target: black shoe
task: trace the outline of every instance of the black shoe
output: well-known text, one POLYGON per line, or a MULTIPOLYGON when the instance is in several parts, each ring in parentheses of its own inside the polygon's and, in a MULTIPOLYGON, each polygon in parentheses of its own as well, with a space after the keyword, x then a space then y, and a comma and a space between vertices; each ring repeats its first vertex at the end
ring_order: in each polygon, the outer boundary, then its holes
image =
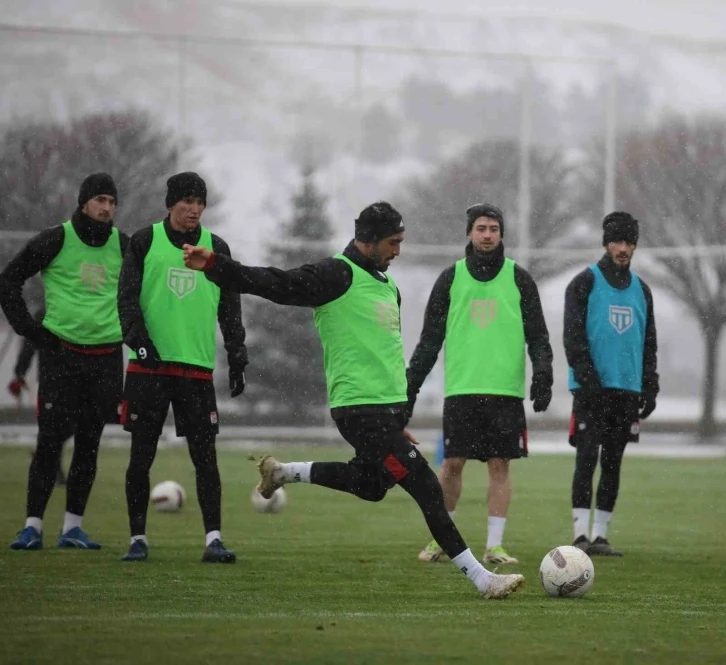
POLYGON ((598 536, 590 545, 587 550, 587 554, 591 556, 594 555, 607 556, 622 557, 623 553, 613 548, 609 543, 607 539, 598 536))
POLYGON ((224 548, 223 544, 220 539, 214 539, 205 549, 201 562, 205 563, 235 563, 236 559, 235 553, 224 548))
POLYGON ((586 535, 582 535, 577 537, 573 543, 573 546, 587 553, 589 548, 591 544, 589 539, 586 535))
POLYGON ((122 561, 129 562, 134 562, 145 561, 148 556, 148 546, 143 540, 135 540, 131 545, 127 554, 122 557, 122 561))

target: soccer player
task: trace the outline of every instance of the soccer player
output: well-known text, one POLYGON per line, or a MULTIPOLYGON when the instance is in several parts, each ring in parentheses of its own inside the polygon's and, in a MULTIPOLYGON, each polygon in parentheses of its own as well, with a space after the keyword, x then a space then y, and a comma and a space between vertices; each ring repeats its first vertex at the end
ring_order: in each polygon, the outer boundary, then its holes
POLYGON ((638 441, 640 421, 645 419, 655 410, 659 384, 657 369, 657 339, 651 291, 644 281, 631 271, 631 263, 639 238, 639 222, 626 212, 612 212, 605 217, 603 223, 603 244, 606 252, 601 259, 575 276, 565 290, 564 345, 569 368, 569 388, 574 393, 569 442, 577 449, 572 491, 572 513, 574 524, 574 545, 591 555, 623 556, 608 542, 607 533, 618 494, 622 459, 627 443, 638 441), (600 456, 601 475, 598 485, 592 530, 590 535, 590 517, 593 475, 600 456))
POLYGON ((107 173, 95 173, 85 178, 80 188, 77 208, 69 221, 46 230, 35 236, 8 265, 0 277, 0 304, 14 330, 31 341, 39 350, 38 421, 38 442, 30 467, 28 480, 26 524, 10 548, 18 550, 42 550, 43 516, 54 485, 63 443, 70 435, 74 434, 74 451, 67 481, 66 510, 58 546, 63 548, 100 549, 100 544, 90 540, 82 528, 82 520, 95 477, 100 439, 106 423, 117 422, 123 379, 122 337, 117 307, 117 289, 123 254, 128 238, 114 227, 113 218, 118 199, 116 185, 107 173), (32 317, 22 296, 23 283, 39 271, 44 284, 46 312, 41 324, 32 317))
POLYGON ((196 486, 206 537, 202 563, 235 563, 236 555, 224 547, 221 534, 221 484, 216 455, 216 436, 219 430, 213 374, 216 352, 216 321, 220 326, 228 358, 231 397, 241 395, 245 386, 245 367, 248 363, 239 294, 223 290, 184 266, 182 246, 187 243, 212 250, 218 255, 230 255, 227 243, 199 224, 207 203, 206 182, 195 172, 183 172, 170 177, 167 182, 166 206, 169 212, 165 219, 133 234, 123 266, 119 287, 119 310, 125 343, 131 348, 122 407, 122 423, 132 436, 130 459, 126 474, 126 494, 131 536, 130 548, 123 561, 144 561, 148 555, 146 523, 150 491, 149 473, 155 457, 158 441, 171 404, 173 408, 177 435, 186 437, 189 451, 196 473, 196 486))
MULTIPOLYGON (((503 254, 504 216, 500 208, 479 202, 466 210, 466 233, 469 240, 464 257, 442 272, 435 284, 428 301, 420 340, 412 356, 407 373, 408 381, 409 415, 413 409, 421 385, 433 367, 445 339, 444 459, 439 474, 447 510, 452 519, 462 490, 462 473, 468 458, 486 462, 488 467, 488 531, 483 563, 498 565, 519 563, 504 548, 502 543, 511 493, 509 460, 527 456, 527 432, 524 406, 525 388, 525 346, 533 367, 530 395, 535 412, 545 411, 551 400, 553 354, 536 284, 528 272, 503 254)), ((438 561, 443 551, 434 539, 418 554, 421 561, 438 561)))
POLYGON ((310 483, 349 493, 371 502, 381 501, 389 489, 398 484, 417 502, 434 537, 485 598, 504 598, 524 584, 522 575, 492 575, 471 553, 445 509, 441 487, 423 456, 415 449, 413 436, 405 429, 406 387, 405 364, 400 328, 400 294, 392 278, 385 273, 393 260, 399 255, 405 232, 401 216, 388 202, 376 202, 363 210, 355 223, 355 237, 341 254, 293 270, 247 267, 201 247, 185 247, 185 265, 203 271, 209 280, 223 287, 263 297, 279 304, 311 307, 323 347, 331 415, 344 439, 354 448, 355 456, 348 463, 332 462, 281 463, 271 456, 264 456, 258 465, 261 475, 258 491, 268 499, 278 487, 291 482, 310 483))
MULTIPOLYGON (((36 345, 27 337, 23 339, 13 372, 14 379, 7 386, 8 391, 18 402, 19 407, 20 405, 23 391, 27 391, 28 387, 26 381, 26 376, 37 350, 36 345)), ((62 468, 62 453, 58 457, 58 467, 55 475, 57 484, 66 485, 66 478, 62 468)), ((35 313, 34 317, 41 325, 45 314, 44 306, 35 313)))

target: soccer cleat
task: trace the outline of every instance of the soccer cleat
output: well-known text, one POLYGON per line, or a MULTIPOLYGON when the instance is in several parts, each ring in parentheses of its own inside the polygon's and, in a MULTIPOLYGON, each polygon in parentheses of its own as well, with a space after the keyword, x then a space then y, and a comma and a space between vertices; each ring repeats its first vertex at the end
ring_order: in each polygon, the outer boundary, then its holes
POLYGON ((43 550, 42 539, 42 534, 33 527, 29 526, 17 533, 18 538, 10 544, 10 548, 14 550, 43 550))
POLYGON ((588 550, 591 545, 589 538, 585 535, 579 535, 573 543, 573 547, 575 547, 581 550, 586 553, 588 553, 588 550))
POLYGON ((204 563, 235 563, 236 559, 235 553, 224 548, 223 544, 220 539, 215 539, 205 548, 201 562, 204 563))
POLYGON ((521 574, 512 574, 504 575, 492 574, 485 590, 481 592, 484 599, 503 599, 524 586, 525 580, 521 574))
POLYGON ((70 548, 96 550, 101 549, 101 543, 90 541, 87 534, 78 527, 73 527, 72 529, 60 535, 58 543, 58 548, 70 548))
POLYGON ((267 455, 262 457, 258 463, 257 466, 261 479, 257 485, 257 491, 266 499, 270 499, 275 491, 284 485, 284 475, 281 463, 272 456, 267 455))
POLYGON ((483 564, 504 565, 513 565, 519 563, 518 559, 511 557, 501 545, 486 549, 483 558, 483 564))
POLYGON ((123 556, 121 560, 127 562, 136 562, 145 561, 148 556, 148 545, 142 540, 134 540, 131 545, 128 552, 123 556))
POLYGON ((622 557, 623 553, 612 547, 606 538, 600 537, 596 537, 592 542, 587 549, 587 554, 591 556, 594 555, 607 556, 622 557))
POLYGON ((432 540, 418 555, 418 559, 425 562, 438 562, 444 553, 435 540, 432 540))

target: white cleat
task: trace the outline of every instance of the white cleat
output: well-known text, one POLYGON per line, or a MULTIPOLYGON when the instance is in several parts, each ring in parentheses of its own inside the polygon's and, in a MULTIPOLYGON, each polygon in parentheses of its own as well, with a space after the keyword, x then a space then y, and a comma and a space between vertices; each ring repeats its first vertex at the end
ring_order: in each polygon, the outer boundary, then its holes
POLYGON ((511 574, 503 575, 493 574, 490 579, 487 587, 481 592, 484 599, 503 599, 524 586, 525 580, 522 574, 511 574))
POLYGON ((281 463, 272 456, 267 455, 261 458, 257 465, 261 478, 257 486, 257 491, 266 499, 270 499, 275 491, 285 484, 284 472, 281 463))

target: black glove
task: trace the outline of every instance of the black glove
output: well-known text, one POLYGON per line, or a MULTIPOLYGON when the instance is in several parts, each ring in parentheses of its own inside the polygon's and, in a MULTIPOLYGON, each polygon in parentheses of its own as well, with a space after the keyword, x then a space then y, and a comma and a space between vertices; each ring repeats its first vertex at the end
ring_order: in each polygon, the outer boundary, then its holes
POLYGON ((544 374, 533 374, 530 392, 530 398, 533 403, 533 410, 536 412, 542 412, 546 411, 552 399, 551 378, 544 374))
POLYGON ((639 403, 640 412, 639 413, 639 419, 644 420, 648 418, 656 408, 656 395, 643 394, 640 398, 639 403))
POLYGON ((245 376, 245 370, 247 363, 240 358, 231 356, 228 358, 229 368, 229 384, 231 396, 233 398, 241 395, 244 391, 246 383, 245 376))
POLYGON ((162 362, 162 360, 156 348, 151 340, 147 340, 141 343, 136 349, 137 361, 140 365, 146 369, 153 370, 158 369, 162 362))

